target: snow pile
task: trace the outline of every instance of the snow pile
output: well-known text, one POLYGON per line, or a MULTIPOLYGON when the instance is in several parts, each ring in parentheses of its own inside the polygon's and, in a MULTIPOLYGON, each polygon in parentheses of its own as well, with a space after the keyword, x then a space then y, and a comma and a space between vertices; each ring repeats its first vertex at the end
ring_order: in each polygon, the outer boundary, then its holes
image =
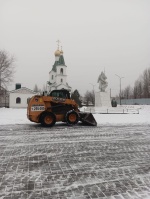
POLYGON ((0 108, 0 125, 13 124, 22 124, 29 123, 27 124, 32 123, 28 120, 27 115, 27 109, 21 109, 5 108, 0 108))
MULTIPOLYGON (((94 116, 99 126, 100 125, 107 125, 112 124, 110 125, 131 124, 150 124, 150 106, 148 105, 144 105, 140 107, 139 106, 135 107, 137 108, 133 107, 137 110, 138 109, 139 114, 108 114, 94 114, 94 116)), ((130 107, 126 107, 127 109, 132 108, 130 107)))
MULTIPOLYGON (((130 124, 150 124, 150 105, 144 105, 139 107, 135 107, 134 105, 134 108, 139 110, 139 114, 99 114, 97 113, 93 114, 96 120, 98 125, 111 125, 130 124)), ((0 125, 13 124, 29 124, 33 123, 31 122, 27 119, 27 109, 22 109, 4 108, 0 108, 0 125)), ((128 108, 132 108, 130 107, 125 107, 128 108)))

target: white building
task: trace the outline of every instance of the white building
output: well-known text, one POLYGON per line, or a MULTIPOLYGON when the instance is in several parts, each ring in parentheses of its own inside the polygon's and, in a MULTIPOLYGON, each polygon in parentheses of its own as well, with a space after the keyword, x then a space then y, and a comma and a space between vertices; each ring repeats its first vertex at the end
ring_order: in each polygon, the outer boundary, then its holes
POLYGON ((52 91, 53 90, 63 89, 67 89, 67 90, 71 91, 71 87, 68 85, 67 80, 67 65, 66 67, 63 55, 63 51, 61 50, 59 50, 59 45, 58 48, 55 53, 55 61, 53 67, 52 65, 52 69, 49 73, 49 81, 47 83, 47 91, 48 93, 52 91))
POLYGON ((17 84, 20 86, 18 88, 16 84, 16 89, 9 92, 9 107, 12 108, 27 108, 28 103, 28 99, 35 95, 37 95, 40 93, 37 93, 27 88, 23 87, 21 89, 21 84, 17 84))

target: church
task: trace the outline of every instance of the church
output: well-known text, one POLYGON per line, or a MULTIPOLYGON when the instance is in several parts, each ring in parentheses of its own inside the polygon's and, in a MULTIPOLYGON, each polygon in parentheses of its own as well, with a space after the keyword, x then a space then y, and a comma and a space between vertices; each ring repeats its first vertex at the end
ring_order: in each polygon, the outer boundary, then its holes
POLYGON ((49 93, 53 90, 65 89, 69 91, 71 91, 72 88, 68 85, 67 80, 67 65, 66 67, 65 62, 62 49, 60 51, 59 46, 59 40, 58 42, 58 48, 55 52, 54 54, 55 56, 55 61, 53 67, 52 65, 52 69, 49 73, 49 81, 47 81, 47 92, 49 93))

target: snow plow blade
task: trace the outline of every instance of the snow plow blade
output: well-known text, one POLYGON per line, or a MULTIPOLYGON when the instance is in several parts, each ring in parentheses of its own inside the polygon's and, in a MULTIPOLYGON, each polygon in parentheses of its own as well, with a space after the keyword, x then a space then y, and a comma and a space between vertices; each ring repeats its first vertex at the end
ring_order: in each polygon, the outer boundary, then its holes
POLYGON ((83 124, 91 126, 97 126, 97 123, 92 113, 79 112, 80 120, 83 124))

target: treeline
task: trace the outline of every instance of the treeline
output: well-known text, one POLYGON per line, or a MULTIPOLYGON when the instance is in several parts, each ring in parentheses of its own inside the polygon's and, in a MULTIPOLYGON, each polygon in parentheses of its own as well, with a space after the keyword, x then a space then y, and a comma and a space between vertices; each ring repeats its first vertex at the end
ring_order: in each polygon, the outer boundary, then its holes
MULTIPOLYGON (((150 68, 146 69, 145 69, 142 75, 135 81, 134 86, 135 87, 132 87, 129 85, 122 90, 121 93, 121 98, 124 99, 133 99, 146 98, 150 98, 150 68)), ((92 91, 88 91, 88 89, 84 95, 85 96, 81 96, 78 90, 76 88, 71 94, 71 98, 74 99, 79 106, 80 107, 83 105, 89 106, 90 105, 94 105, 95 103, 95 95, 93 89, 92 91)), ((36 84, 33 90, 36 92, 41 92, 46 90, 45 86, 43 86, 43 89, 39 89, 37 85, 36 84)), ((116 96, 116 98, 118 97, 120 96, 116 96)))
POLYGON ((133 89, 129 84, 123 91, 122 89, 121 95, 122 99, 129 99, 146 98, 150 98, 150 68, 146 69, 145 69, 142 75, 140 75, 140 77, 135 81, 133 89))
POLYGON ((82 107, 84 105, 89 106, 90 105, 94 105, 95 103, 95 98, 94 91, 86 91, 85 95, 83 96, 85 97, 82 97, 77 89, 71 94, 71 99, 74 99, 79 106, 80 107, 82 107))

